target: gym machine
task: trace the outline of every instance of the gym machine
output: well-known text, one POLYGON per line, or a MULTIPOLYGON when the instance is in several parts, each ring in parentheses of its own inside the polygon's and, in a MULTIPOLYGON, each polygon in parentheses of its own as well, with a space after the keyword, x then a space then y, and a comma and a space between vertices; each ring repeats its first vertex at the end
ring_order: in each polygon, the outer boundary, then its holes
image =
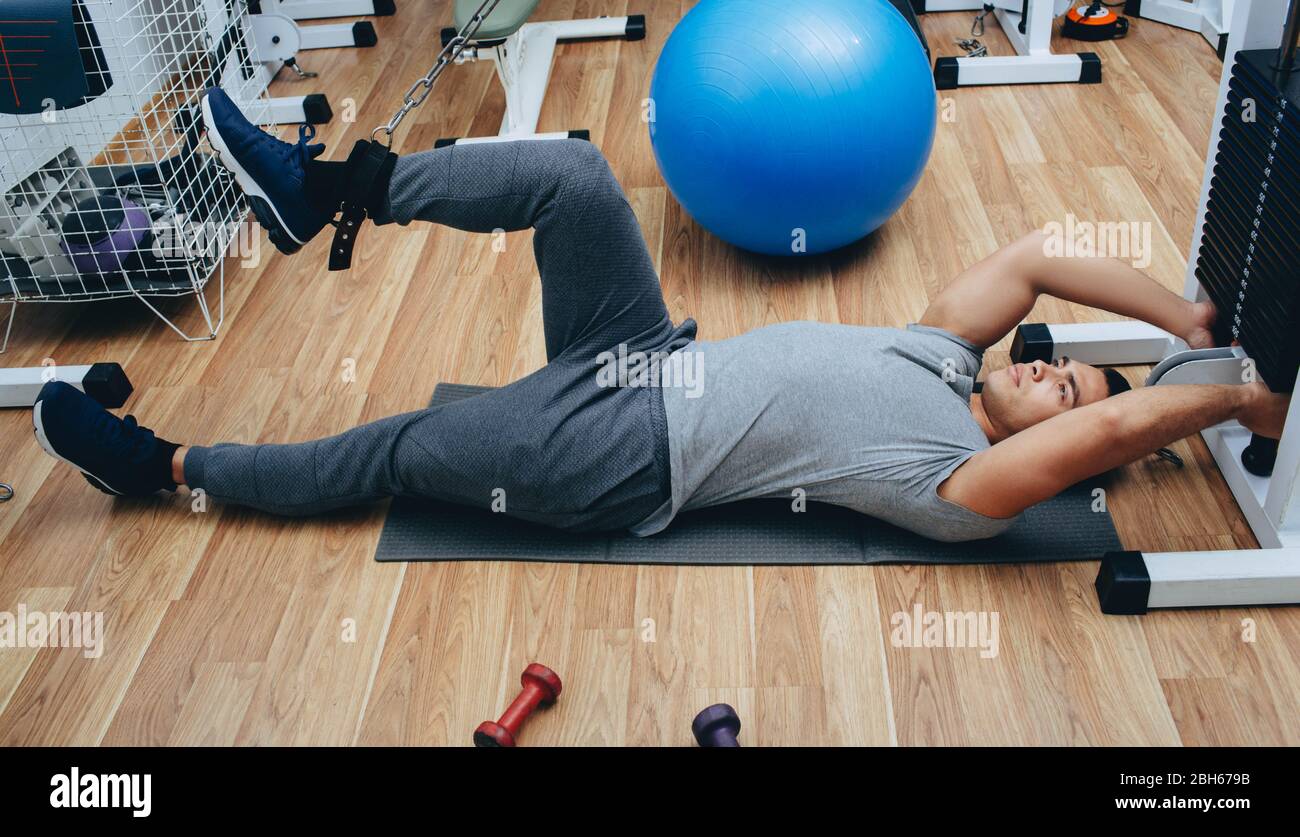
MULTIPOLYGON (((296 22, 304 4, 286 0, 247 0, 249 36, 257 55, 269 67, 268 84, 280 67, 288 67, 300 79, 315 78, 317 73, 304 70, 298 63, 298 54, 305 50, 346 47, 365 48, 376 46, 378 39, 373 25, 369 20, 341 23, 301 26, 296 22)), ((270 97, 267 117, 269 124, 326 123, 332 118, 332 111, 324 94, 309 94, 305 96, 270 97)), ((366 3, 338 4, 337 15, 361 15, 375 13, 366 10, 374 4, 366 3)), ((392 14, 391 2, 385 9, 386 13, 392 14)))
MULTIPOLYGON (((455 57, 456 64, 491 59, 504 90, 506 105, 499 133, 496 137, 444 138, 436 140, 435 147, 464 143, 535 139, 590 138, 586 129, 538 134, 536 130, 542 104, 549 81, 556 44, 561 41, 618 38, 634 41, 645 38, 645 15, 594 18, 579 20, 526 22, 540 0, 500 0, 488 9, 481 25, 455 57)), ((479 0, 455 0, 455 25, 441 31, 442 48, 446 51, 460 31, 464 31, 482 5, 479 0)))
MULTIPOLYGON (((346 47, 372 47, 378 43, 373 23, 367 20, 344 23, 299 26, 295 15, 296 7, 302 5, 288 0, 247 0, 254 29, 265 19, 276 19, 275 27, 265 34, 257 33, 259 53, 265 58, 285 60, 290 67, 298 71, 291 59, 300 50, 346 47), (288 52, 289 59, 279 58, 282 52, 288 52)), ((349 14, 362 15, 371 13, 359 10, 351 12, 340 12, 340 15, 349 14)))
MULTIPOLYGON (((199 53, 194 47, 203 44, 208 56, 185 55, 190 65, 206 70, 205 86, 223 86, 230 92, 241 91, 241 97, 260 96, 258 120, 259 124, 324 124, 332 119, 332 111, 324 94, 317 93, 293 96, 263 97, 263 93, 283 66, 288 66, 301 78, 313 78, 315 74, 303 70, 297 63, 296 54, 304 48, 302 30, 291 17, 276 13, 277 0, 201 0, 198 11, 202 37, 179 42, 191 53, 199 53)), ((196 23, 186 20, 177 34, 183 33, 196 23)), ((133 20, 129 29, 141 25, 133 20)))
POLYGON ((1071 7, 1071 0, 935 0, 911 0, 916 13, 956 11, 974 11, 978 13, 972 31, 973 39, 983 35, 985 15, 993 14, 1016 52, 1016 56, 992 56, 981 54, 962 57, 940 57, 935 61, 934 72, 936 87, 942 89, 981 85, 1053 83, 1100 83, 1102 63, 1096 53, 1056 54, 1051 51, 1052 21, 1071 7))
MULTIPOLYGON (((1296 39, 1300 26, 1300 0, 1286 8, 1284 0, 1240 0, 1234 10, 1215 112, 1219 121, 1210 141, 1184 290, 1186 299, 1211 299, 1219 310, 1216 343, 1240 342, 1227 348, 1189 350, 1178 339, 1152 326, 1131 322, 1085 325, 1023 325, 1017 330, 1012 360, 1054 359, 1064 355, 1092 364, 1156 364, 1146 383, 1243 383, 1260 378, 1276 392, 1294 392, 1300 363, 1300 243, 1295 233, 1300 217, 1300 69, 1295 65, 1296 39)), ((1140 614, 1154 608, 1300 603, 1300 510, 1292 504, 1300 469, 1300 402, 1292 402, 1281 441, 1256 438, 1234 420, 1201 432, 1259 544, 1261 549, 1158 553, 1112 552, 1103 557, 1096 586, 1103 613, 1140 614)))
MULTIPOLYGON (((292 19, 278 14, 258 13, 248 15, 248 38, 255 44, 258 56, 266 66, 265 78, 268 85, 281 67, 288 67, 301 79, 315 78, 317 74, 301 68, 297 62, 297 54, 304 48, 302 31, 292 19)), ((324 94, 307 94, 305 95, 268 97, 264 117, 258 121, 262 124, 323 124, 332 120, 332 111, 324 94)))
MULTIPOLYGON (((266 69, 258 74, 263 88, 269 84, 281 67, 288 67, 300 79, 314 78, 319 74, 302 69, 298 62, 298 55, 305 50, 342 47, 365 48, 376 46, 379 41, 372 22, 366 20, 350 22, 301 26, 296 22, 300 19, 354 15, 392 15, 396 9, 392 0, 366 0, 360 2, 300 2, 296 0, 238 0, 247 5, 246 26, 251 52, 266 69)), ((324 124, 332 119, 332 111, 325 94, 268 97, 262 124, 324 124)), ((246 78, 254 72, 247 54, 239 54, 239 67, 246 78)), ((222 35, 213 51, 218 54, 229 38, 222 35)))

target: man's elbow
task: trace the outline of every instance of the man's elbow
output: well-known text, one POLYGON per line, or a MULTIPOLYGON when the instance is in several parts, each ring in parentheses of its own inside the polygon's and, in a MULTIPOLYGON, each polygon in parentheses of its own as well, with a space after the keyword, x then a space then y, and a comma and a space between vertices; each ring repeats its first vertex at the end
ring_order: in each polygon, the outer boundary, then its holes
POLYGON ((1045 246, 1048 240, 1048 235, 1042 230, 1034 230, 1018 238, 1013 246, 1031 253, 1042 254, 1045 246))
POLYGON ((1121 450, 1132 446, 1131 436, 1134 430, 1132 419, 1123 403, 1117 403, 1117 398, 1111 397, 1087 407, 1088 419, 1086 425, 1080 427, 1073 450, 1078 465, 1083 467, 1096 466, 1096 473, 1120 463, 1106 464, 1121 450))
POLYGON ((1095 405, 1087 435, 1087 444, 1079 446, 1078 452, 1081 456, 1075 468, 1077 478, 1084 478, 1106 472, 1133 461, 1132 449, 1135 442, 1132 418, 1124 404, 1118 403, 1116 398, 1110 398, 1095 405))
POLYGON ((1124 400, 1117 397, 1109 397, 1098 404, 1097 415, 1095 419, 1100 436, 1103 443, 1119 438, 1128 424, 1129 411, 1124 400))
POLYGON ((1028 283, 1035 292, 1042 292, 1039 284, 1042 274, 1042 267, 1046 257, 1048 237, 1042 230, 1035 230, 1014 241, 1005 251, 1009 262, 1008 273, 1018 276, 1028 283))

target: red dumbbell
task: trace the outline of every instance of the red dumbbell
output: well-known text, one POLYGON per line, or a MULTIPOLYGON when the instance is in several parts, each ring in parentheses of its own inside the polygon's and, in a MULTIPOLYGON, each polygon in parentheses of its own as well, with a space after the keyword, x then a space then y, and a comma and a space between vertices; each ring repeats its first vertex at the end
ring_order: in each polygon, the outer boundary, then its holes
POLYGON ((546 666, 536 663, 530 663, 521 675, 522 690, 506 710, 498 722, 486 721, 479 725, 473 736, 474 744, 479 747, 516 747, 515 737, 524 720, 539 706, 549 706, 555 702, 562 690, 562 684, 558 675, 546 666))

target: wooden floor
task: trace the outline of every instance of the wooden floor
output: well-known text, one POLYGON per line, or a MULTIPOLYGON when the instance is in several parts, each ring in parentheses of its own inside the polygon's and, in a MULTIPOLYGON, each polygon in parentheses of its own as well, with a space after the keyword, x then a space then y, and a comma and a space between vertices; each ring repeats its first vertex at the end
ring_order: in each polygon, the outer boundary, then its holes
MULTIPOLYGON (((504 708, 527 661, 542 660, 564 676, 564 697, 525 729, 526 744, 688 745, 694 712, 720 699, 740 709, 745 744, 1300 744, 1300 610, 1288 609, 1156 613, 1141 619, 1101 616, 1092 591, 1095 563, 986 567, 643 567, 472 563, 392 565, 372 562, 385 508, 368 508, 313 521, 285 521, 229 507, 193 513, 184 495, 167 502, 110 501, 37 449, 25 410, 0 413, 0 479, 16 484, 17 498, 0 506, 0 609, 103 611, 108 626, 104 656, 90 661, 75 650, 0 650, 0 744, 468 744, 474 726, 504 708), (889 618, 920 603, 925 610, 997 612, 1001 653, 984 660, 975 649, 907 649, 891 645, 889 618)), ((682 213, 657 174, 640 114, 656 57, 671 27, 691 3, 652 0, 646 41, 562 45, 542 117, 542 130, 589 128, 626 188, 657 258, 673 318, 697 317, 705 340, 792 318, 902 326, 960 269, 1022 233, 1073 213, 1081 219, 1152 222, 1155 254, 1149 273, 1180 290, 1220 65, 1201 36, 1138 20, 1127 40, 1090 46, 1058 41, 1061 51, 1096 50, 1105 64, 1104 85, 950 90, 952 121, 941 122, 927 174, 905 207, 869 242, 793 268, 741 254, 712 239, 682 213)), ((326 273, 324 237, 287 259, 265 243, 258 267, 229 266, 226 323, 216 342, 184 344, 136 302, 88 308, 21 307, 6 365, 121 361, 138 387, 127 408, 168 438, 199 443, 298 441, 423 405, 438 380, 500 386, 544 362, 538 291, 527 234, 512 234, 498 253, 489 237, 421 226, 367 230, 353 271, 326 273)), ((1156 460, 1126 469, 1108 496, 1124 544, 1141 549, 1206 549, 1255 544, 1199 439, 1176 446, 1190 462, 1182 472, 1156 460)), ((388 116, 427 64, 451 3, 400 2, 397 17, 375 19, 379 49, 313 52, 302 60, 320 79, 278 82, 275 93, 325 90, 340 114, 353 99, 357 125, 336 121, 321 131, 336 156, 388 116)), ((426 149, 437 136, 495 133, 504 102, 489 65, 462 65, 406 123, 399 150, 426 149)), ((955 54, 969 14, 927 15, 923 25, 936 54, 955 54)), ((540 12, 555 18, 625 13, 623 0, 547 0, 540 12)), ((1095 319, 1091 311, 1045 301, 1032 319, 1095 319)), ((198 329, 192 302, 167 308, 198 329)), ((988 354, 991 368, 1006 364, 1006 344, 988 354)), ((990 26, 992 52, 1006 54, 1007 42, 990 26)))

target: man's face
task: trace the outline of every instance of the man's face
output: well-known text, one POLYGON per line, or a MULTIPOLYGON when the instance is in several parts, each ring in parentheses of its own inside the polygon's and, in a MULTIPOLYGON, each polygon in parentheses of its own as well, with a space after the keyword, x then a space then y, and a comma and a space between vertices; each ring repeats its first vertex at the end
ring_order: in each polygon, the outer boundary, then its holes
POLYGON ((1015 364, 990 374, 985 381, 981 397, 984 410, 995 426, 1011 435, 1068 410, 1098 401, 1108 396, 1109 389, 1104 374, 1097 368, 1064 357, 1053 362, 1038 361, 1015 364))

